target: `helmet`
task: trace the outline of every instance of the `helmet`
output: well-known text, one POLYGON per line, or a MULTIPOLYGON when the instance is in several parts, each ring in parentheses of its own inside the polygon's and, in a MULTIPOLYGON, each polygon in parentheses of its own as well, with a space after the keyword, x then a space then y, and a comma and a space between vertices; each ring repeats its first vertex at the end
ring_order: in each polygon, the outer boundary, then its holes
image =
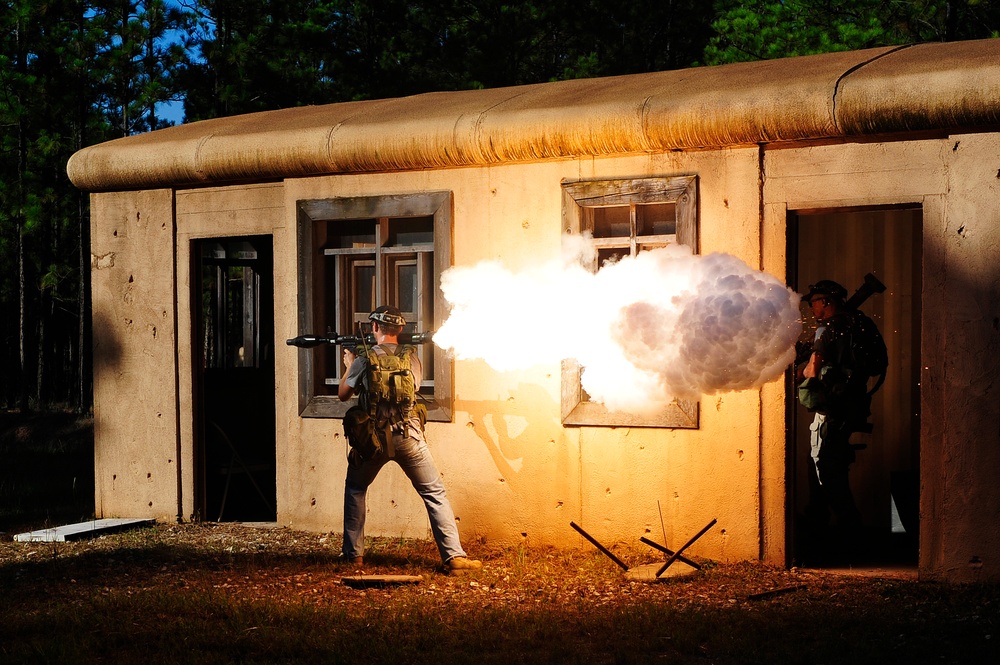
POLYGON ((822 295, 841 303, 845 301, 848 294, 846 289, 837 282, 830 280, 821 280, 816 283, 809 286, 809 291, 801 298, 805 302, 809 302, 815 295, 822 295))
POLYGON ((405 326, 405 320, 399 309, 393 306, 383 305, 375 309, 368 317, 370 321, 392 326, 405 326))

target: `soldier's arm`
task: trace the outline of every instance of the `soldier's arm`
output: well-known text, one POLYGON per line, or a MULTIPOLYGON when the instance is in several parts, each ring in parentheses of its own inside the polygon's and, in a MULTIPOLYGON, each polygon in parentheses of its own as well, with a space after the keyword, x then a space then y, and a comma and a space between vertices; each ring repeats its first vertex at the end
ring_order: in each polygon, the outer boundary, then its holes
POLYGON ((810 357, 808 362, 804 367, 802 371, 803 378, 818 378, 819 376, 822 365, 822 357, 818 352, 814 352, 810 357))
POLYGON ((341 401, 348 401, 354 394, 355 390, 355 386, 348 383, 348 379, 350 376, 350 370, 356 359, 355 354, 348 349, 344 349, 344 368, 343 377, 338 386, 338 396, 341 401))

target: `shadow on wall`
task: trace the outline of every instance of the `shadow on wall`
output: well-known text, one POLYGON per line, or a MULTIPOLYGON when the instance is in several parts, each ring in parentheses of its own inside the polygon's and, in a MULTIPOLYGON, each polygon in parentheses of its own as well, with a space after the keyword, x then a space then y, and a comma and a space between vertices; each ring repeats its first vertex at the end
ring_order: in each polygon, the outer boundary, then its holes
POLYGON ((92 315, 93 339, 93 363, 95 377, 103 371, 116 369, 120 363, 122 355, 122 348, 117 327, 121 325, 127 326, 132 325, 131 321, 122 322, 109 320, 106 316, 95 311, 92 315))
POLYGON ((456 401, 455 410, 469 413, 470 427, 483 443, 491 458, 498 473, 498 482, 504 485, 527 506, 541 502, 545 505, 557 505, 563 501, 576 498, 579 460, 577 455, 571 455, 558 415, 559 406, 544 389, 537 385, 521 383, 513 390, 505 401, 456 401))

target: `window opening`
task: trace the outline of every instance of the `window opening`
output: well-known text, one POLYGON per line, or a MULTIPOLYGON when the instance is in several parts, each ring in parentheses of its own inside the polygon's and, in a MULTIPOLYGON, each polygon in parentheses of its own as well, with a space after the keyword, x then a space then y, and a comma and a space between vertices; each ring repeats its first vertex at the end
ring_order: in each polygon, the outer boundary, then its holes
MULTIPOLYGON (((450 261, 451 193, 435 193, 427 195, 394 196, 308 201, 300 202, 299 244, 300 248, 300 333, 355 335, 370 331, 369 313, 381 304, 395 305, 402 311, 407 321, 404 333, 433 332, 437 323, 436 315, 444 310, 436 286, 440 273, 450 261), (355 215, 362 210, 367 216, 355 215)), ((300 402, 303 416, 335 417, 343 414, 349 404, 341 404, 336 396, 343 369, 341 348, 325 345, 300 352, 300 402)), ((451 365, 429 342, 415 347, 424 371, 419 393, 430 402, 429 417, 433 420, 450 420, 451 365)))
MULTIPOLYGON (((691 175, 682 177, 567 182, 563 184, 563 212, 568 233, 591 233, 597 256, 590 268, 595 271, 608 262, 674 243, 683 243, 698 252, 696 177, 691 175)), ((698 401, 675 400, 663 415, 655 417, 644 417, 618 412, 610 412, 600 404, 593 402, 580 384, 581 367, 574 361, 563 361, 562 410, 563 423, 568 425, 639 426, 687 428, 698 428, 698 401)))

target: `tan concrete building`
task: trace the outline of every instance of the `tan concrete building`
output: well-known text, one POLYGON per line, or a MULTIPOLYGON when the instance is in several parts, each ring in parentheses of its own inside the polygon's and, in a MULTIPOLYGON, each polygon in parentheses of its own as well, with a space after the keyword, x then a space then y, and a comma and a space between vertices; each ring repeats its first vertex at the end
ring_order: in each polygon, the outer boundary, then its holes
MULTIPOLYGON (((346 450, 335 396, 339 367, 332 349, 296 350, 284 341, 303 332, 347 331, 373 302, 395 301, 423 331, 440 325, 447 312, 436 281, 444 269, 498 258, 515 270, 559 255, 562 233, 587 231, 641 247, 645 227, 607 223, 608 214, 661 215, 654 240, 682 240, 702 253, 727 252, 801 290, 825 276, 854 289, 872 271, 890 288, 864 305, 885 333, 893 365, 874 407, 874 433, 852 469, 853 487, 868 526, 890 542, 894 531, 922 579, 1000 579, 1000 404, 994 391, 1000 380, 1000 40, 891 48, 650 74, 298 108, 194 123, 90 147, 74 155, 67 168, 75 185, 91 193, 97 517, 267 520, 308 530, 340 531, 346 450)), ((520 372, 496 372, 480 361, 458 361, 424 345, 424 363, 433 367, 422 390, 436 405, 426 432, 472 555, 479 540, 590 547, 568 525, 574 520, 606 545, 647 536, 676 548, 713 518, 719 521, 689 552, 721 561, 753 559, 788 565, 803 559, 802 515, 808 491, 807 413, 795 404, 791 380, 676 405, 656 419, 625 418, 586 401, 573 366, 543 366, 520 372)), ((379 477, 369 495, 368 535, 425 537, 429 530, 422 504, 394 466, 379 477)))

